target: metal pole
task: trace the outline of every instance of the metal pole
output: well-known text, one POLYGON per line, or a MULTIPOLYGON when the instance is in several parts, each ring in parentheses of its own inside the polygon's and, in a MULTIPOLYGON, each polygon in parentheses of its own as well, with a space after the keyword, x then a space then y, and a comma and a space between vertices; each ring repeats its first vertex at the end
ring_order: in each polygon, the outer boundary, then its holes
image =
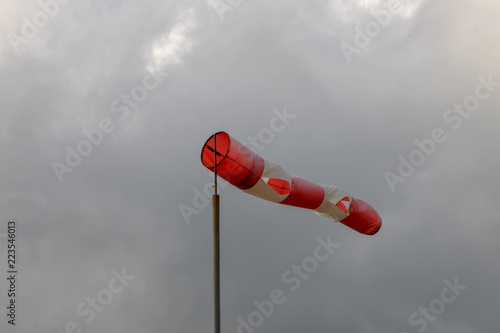
POLYGON ((214 194, 217 195, 217 158, 216 140, 216 134, 214 134, 214 194))
POLYGON ((213 270, 214 278, 214 323, 215 333, 220 333, 220 268, 220 261, 219 228, 219 195, 214 194, 212 197, 213 221, 213 229, 214 251, 213 255, 214 271, 213 270))
POLYGON ((217 193, 217 160, 216 139, 216 135, 214 135, 214 192, 215 192, 212 198, 213 227, 213 268, 214 290, 214 333, 220 333, 220 324, 221 320, 220 315, 220 249, 219 234, 220 236, 219 227, 219 196, 217 193))

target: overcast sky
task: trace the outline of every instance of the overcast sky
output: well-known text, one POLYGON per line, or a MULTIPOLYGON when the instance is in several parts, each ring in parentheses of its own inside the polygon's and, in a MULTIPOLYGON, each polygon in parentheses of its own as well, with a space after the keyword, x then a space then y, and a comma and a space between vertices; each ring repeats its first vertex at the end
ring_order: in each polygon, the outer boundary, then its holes
POLYGON ((0 114, 1 166, 0 225, 0 332, 95 332, 150 333, 209 332, 213 330, 211 208, 204 193, 212 191, 210 173, 200 163, 201 146, 210 135, 221 130, 249 144, 255 136, 260 156, 279 164, 290 173, 318 183, 336 185, 375 207, 384 221, 381 231, 373 236, 365 236, 304 209, 274 204, 248 195, 231 186, 221 187, 222 332, 462 333, 498 332, 500 231, 499 190, 500 22, 499 0, 362 0, 269 1, 257 0, 169 1, 5 0, 0 3, 0 114), (8 324, 7 221, 17 222, 16 326, 8 324), (320 248, 325 261, 314 259, 321 242, 335 243, 336 248, 320 248))

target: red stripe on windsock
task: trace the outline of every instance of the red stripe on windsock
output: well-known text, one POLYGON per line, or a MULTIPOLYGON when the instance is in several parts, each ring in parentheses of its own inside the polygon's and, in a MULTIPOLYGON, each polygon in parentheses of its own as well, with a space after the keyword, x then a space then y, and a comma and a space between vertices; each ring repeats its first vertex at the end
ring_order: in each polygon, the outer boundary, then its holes
POLYGON ((362 200, 353 198, 351 205, 349 209, 349 215, 340 221, 343 224, 363 234, 369 235, 373 235, 378 232, 381 227, 382 222, 381 218, 377 212, 369 205, 362 200))
POLYGON ((271 178, 267 181, 267 185, 268 185, 279 194, 281 195, 285 195, 289 193, 291 191, 289 182, 285 180, 276 178, 271 178))
POLYGON ((217 174, 231 184, 242 190, 248 189, 255 185, 262 175, 264 168, 264 160, 248 148, 224 132, 218 132, 210 137, 206 142, 202 149, 201 158, 203 165, 214 172, 214 165, 217 164, 217 174), (214 138, 216 135, 217 152, 214 154, 214 138), (216 163, 214 163, 214 155, 216 156, 216 163))
POLYGON ((314 209, 320 206, 323 201, 324 197, 324 189, 319 185, 296 176, 292 176, 292 183, 291 190, 289 196, 285 200, 280 203, 283 204, 305 208, 310 209, 314 209))

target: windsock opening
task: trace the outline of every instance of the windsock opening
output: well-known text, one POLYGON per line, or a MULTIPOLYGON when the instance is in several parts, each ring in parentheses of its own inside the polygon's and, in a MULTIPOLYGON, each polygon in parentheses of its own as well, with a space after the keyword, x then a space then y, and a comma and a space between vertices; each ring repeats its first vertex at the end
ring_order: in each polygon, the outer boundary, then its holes
POLYGON ((202 149, 201 156, 202 164, 213 172, 216 165, 217 167, 217 174, 228 182, 242 190, 248 189, 255 185, 260 178, 264 169, 264 160, 248 148, 224 132, 217 132, 207 140, 202 149), (216 141, 216 148, 214 148, 214 141, 216 141))
POLYGON ((201 158, 203 165, 213 171, 215 164, 219 164, 227 155, 229 148, 230 139, 228 134, 224 132, 218 132, 210 137, 206 142, 203 147, 202 151, 201 158), (217 152, 218 153, 214 154, 214 140, 217 135, 217 152), (215 156, 217 157, 217 160, 214 164, 215 156))

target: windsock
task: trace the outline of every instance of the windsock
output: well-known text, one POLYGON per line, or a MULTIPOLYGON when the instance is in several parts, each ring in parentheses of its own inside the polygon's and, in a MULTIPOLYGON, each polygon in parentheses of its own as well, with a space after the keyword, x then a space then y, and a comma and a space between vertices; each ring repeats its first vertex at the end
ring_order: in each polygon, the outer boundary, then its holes
POLYGON ((208 139, 202 148, 201 157, 202 164, 213 172, 216 166, 217 175, 243 191, 254 196, 277 203, 310 209, 318 215, 328 217, 335 222, 339 222, 363 234, 370 235, 376 234, 381 227, 382 222, 378 213, 369 205, 361 200, 354 198, 345 191, 335 186, 317 184, 289 174, 280 166, 264 159, 225 132, 217 132, 208 139), (216 145, 216 152, 214 146, 214 138, 216 145))

